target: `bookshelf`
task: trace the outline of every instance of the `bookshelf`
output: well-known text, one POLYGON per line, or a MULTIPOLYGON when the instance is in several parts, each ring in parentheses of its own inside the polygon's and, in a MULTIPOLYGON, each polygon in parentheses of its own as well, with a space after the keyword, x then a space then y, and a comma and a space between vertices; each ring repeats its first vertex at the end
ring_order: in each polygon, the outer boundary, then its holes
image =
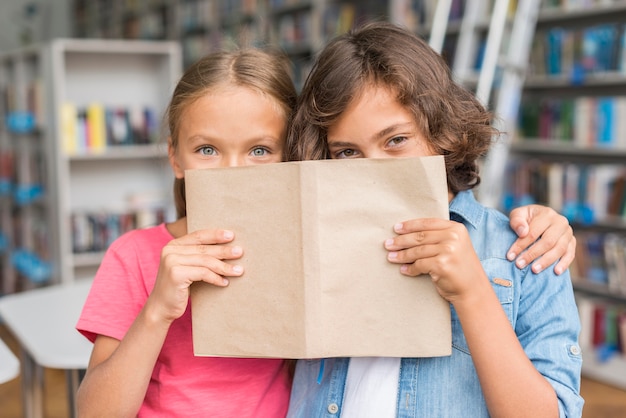
POLYGON ((1 113, 4 121, 0 133, 0 156, 2 163, 0 174, 0 267, 2 271, 2 293, 11 293, 47 284, 66 282, 93 275, 108 244, 126 230, 173 219, 171 189, 172 177, 167 159, 166 146, 161 137, 161 118, 181 71, 181 55, 179 43, 172 42, 78 39, 56 39, 50 42, 0 56, 0 90, 3 96, 1 113))
POLYGON ((310 68, 312 57, 330 37, 346 31, 356 22, 368 19, 387 19, 393 3, 407 3, 403 0, 368 1, 346 0, 158 0, 140 2, 131 2, 124 0, 106 0, 95 2, 84 0, 74 0, 71 12, 75 20, 74 34, 80 38, 168 39, 179 42, 182 48, 183 67, 187 66, 205 54, 219 48, 241 45, 263 45, 270 44, 282 47, 294 63, 294 77, 297 85, 301 85, 310 68), (135 29, 128 30, 129 25, 135 29))
POLYGON ((625 38, 626 1, 616 0, 585 7, 573 7, 567 2, 557 5, 545 1, 538 19, 530 62, 530 70, 524 86, 515 141, 512 146, 504 205, 505 210, 518 205, 533 202, 549 205, 569 218, 578 241, 576 260, 570 269, 582 321, 583 375, 626 389, 626 221, 624 185, 626 181, 626 89, 626 47, 625 38))
POLYGON ((50 116, 54 122, 55 162, 54 180, 59 186, 55 206, 56 223, 59 227, 54 236, 57 249, 58 270, 61 282, 93 275, 108 244, 126 230, 172 219, 170 190, 172 178, 166 156, 166 145, 159 138, 160 121, 172 91, 180 75, 180 48, 176 42, 75 39, 60 39, 52 41, 47 50, 50 66, 47 78, 52 81, 50 116), (96 141, 96 133, 88 129, 95 120, 101 120, 101 139, 96 141), (76 113, 69 113, 75 123, 73 129, 62 122, 68 107, 76 113), (99 109, 99 118, 93 118, 89 108, 99 109), (86 120, 82 118, 80 109, 86 109, 86 120), (87 144, 81 133, 87 131, 87 144))
POLYGON ((49 238, 49 227, 52 217, 50 209, 50 182, 51 166, 46 157, 51 150, 47 140, 48 126, 42 111, 42 81, 40 76, 43 64, 43 58, 40 49, 33 47, 0 54, 0 93, 2 97, 0 105, 2 122, 0 132, 0 268, 2 280, 0 292, 4 294, 34 287, 49 280, 53 276, 52 267, 53 260, 49 238))

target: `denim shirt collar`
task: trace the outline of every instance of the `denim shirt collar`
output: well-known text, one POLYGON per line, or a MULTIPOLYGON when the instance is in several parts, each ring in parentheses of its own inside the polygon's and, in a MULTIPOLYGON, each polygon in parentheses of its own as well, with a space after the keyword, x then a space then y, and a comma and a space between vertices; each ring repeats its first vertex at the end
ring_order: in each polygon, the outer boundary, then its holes
POLYGON ((485 208, 478 202, 476 200, 471 190, 458 192, 451 202, 449 206, 451 220, 457 221, 470 226, 475 229, 477 229, 483 221, 485 214, 485 208))

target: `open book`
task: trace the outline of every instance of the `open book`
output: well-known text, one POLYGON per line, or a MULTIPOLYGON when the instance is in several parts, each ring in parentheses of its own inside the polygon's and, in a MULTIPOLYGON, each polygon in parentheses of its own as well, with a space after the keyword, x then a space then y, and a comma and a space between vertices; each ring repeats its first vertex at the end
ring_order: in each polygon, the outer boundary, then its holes
POLYGON ((450 305, 439 296, 429 276, 410 277, 400 274, 400 265, 387 262, 383 241, 394 236, 393 224, 422 217, 448 219, 448 194, 443 156, 419 158, 333 160, 294 162, 242 167, 189 170, 185 172, 188 232, 206 228, 223 228, 235 231, 235 243, 243 248, 244 256, 235 262, 246 269, 242 277, 231 278, 229 287, 219 288, 202 282, 192 284, 191 291, 192 329, 195 356, 306 358, 353 356, 421 357, 450 355, 451 351, 450 305))

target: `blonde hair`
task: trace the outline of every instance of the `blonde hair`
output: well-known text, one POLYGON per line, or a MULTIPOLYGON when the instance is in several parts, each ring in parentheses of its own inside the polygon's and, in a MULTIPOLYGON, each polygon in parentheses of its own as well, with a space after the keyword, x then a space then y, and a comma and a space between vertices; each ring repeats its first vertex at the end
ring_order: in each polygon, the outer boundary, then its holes
MULTIPOLYGON (((286 55, 275 50, 247 48, 230 51, 222 51, 209 54, 192 64, 183 74, 174 91, 170 102, 165 113, 166 123, 169 133, 169 145, 174 153, 177 149, 179 140, 178 135, 182 121, 181 117, 187 107, 192 103, 212 89, 226 84, 230 85, 248 87, 274 99, 284 112, 286 125, 290 122, 297 98, 297 94, 290 73, 290 63, 286 55)), ((184 217, 186 213, 186 205, 184 179, 176 178, 174 182, 174 199, 178 218, 184 217)))

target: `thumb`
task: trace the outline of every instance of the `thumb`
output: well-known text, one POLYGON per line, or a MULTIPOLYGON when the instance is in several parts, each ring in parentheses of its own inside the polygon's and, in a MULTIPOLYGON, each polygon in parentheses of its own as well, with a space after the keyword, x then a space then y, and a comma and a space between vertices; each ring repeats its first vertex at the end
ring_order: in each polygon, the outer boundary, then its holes
POLYGON ((529 230, 529 220, 532 216, 530 207, 525 206, 518 208, 514 209, 510 214, 510 224, 511 228, 515 231, 519 238, 523 238, 528 234, 529 230))

